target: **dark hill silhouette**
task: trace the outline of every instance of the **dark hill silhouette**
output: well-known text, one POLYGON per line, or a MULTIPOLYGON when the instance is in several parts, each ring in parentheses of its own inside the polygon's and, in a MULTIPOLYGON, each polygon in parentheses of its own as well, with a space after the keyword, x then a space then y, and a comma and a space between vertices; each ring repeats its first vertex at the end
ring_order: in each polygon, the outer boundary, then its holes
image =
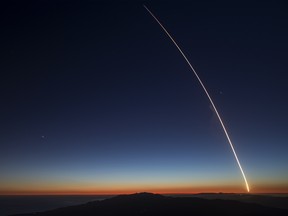
POLYGON ((288 209, 288 196, 284 196, 282 197, 278 195, 267 195, 263 194, 259 195, 255 194, 247 194, 227 193, 199 193, 201 194, 196 194, 192 196, 190 194, 190 197, 195 197, 209 199, 216 199, 231 200, 235 200, 243 202, 251 203, 255 203, 271 207, 288 209))
POLYGON ((171 197, 148 193, 136 193, 138 194, 126 195, 122 195, 101 201, 96 201, 81 205, 62 208, 45 212, 25 214, 20 214, 23 216, 37 215, 38 216, 69 216, 79 215, 88 216, 92 215, 101 216, 113 216, 117 215, 126 216, 154 216, 187 215, 229 215, 238 216, 242 215, 249 216, 255 215, 274 216, 280 215, 281 216, 288 215, 288 210, 267 207, 256 204, 247 203, 231 200, 210 200, 192 197, 171 197))

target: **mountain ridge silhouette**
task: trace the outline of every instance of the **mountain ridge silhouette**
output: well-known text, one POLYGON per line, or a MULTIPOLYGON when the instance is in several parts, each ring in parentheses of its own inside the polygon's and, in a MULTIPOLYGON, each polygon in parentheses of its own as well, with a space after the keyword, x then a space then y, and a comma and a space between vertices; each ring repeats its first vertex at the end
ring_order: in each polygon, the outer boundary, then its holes
POLYGON ((164 216, 177 215, 229 215, 238 216, 243 215, 250 216, 254 215, 275 216, 279 215, 281 216, 288 215, 288 210, 269 207, 251 203, 244 203, 233 200, 227 200, 215 199, 211 200, 194 197, 174 197, 157 194, 144 192, 135 194, 121 195, 117 196, 100 201, 95 201, 80 205, 61 208, 49 211, 23 214, 16 214, 19 216, 30 216, 34 215, 41 216, 67 216, 81 215, 86 216, 94 215, 101 216, 113 216, 117 215, 134 216, 157 216, 162 215, 164 216))

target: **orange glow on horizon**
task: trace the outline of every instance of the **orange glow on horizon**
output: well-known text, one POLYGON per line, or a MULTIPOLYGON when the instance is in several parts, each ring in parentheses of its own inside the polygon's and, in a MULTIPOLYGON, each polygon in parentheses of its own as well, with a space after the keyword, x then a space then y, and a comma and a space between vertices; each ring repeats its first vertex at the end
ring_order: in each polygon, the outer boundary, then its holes
MULTIPOLYGON (((101 182, 85 181, 87 182, 65 181, 22 181, 21 183, 17 181, 13 182, 3 182, 0 185, 0 195, 109 195, 130 194, 142 192, 148 192, 160 194, 186 194, 209 193, 247 193, 246 188, 238 182, 233 182, 233 179, 228 179, 225 181, 199 181, 192 183, 188 181, 169 182, 168 180, 165 182, 157 181, 159 182, 145 181, 137 182, 137 181, 101 182)), ((288 193, 288 184, 283 181, 277 181, 259 182, 255 181, 251 186, 251 193, 288 193)))
MULTIPOLYGON (((97 190, 93 189, 77 190, 35 190, 37 189, 31 190, 12 190, 0 191, 0 195, 109 195, 130 194, 142 192, 149 192, 159 194, 186 194, 209 193, 248 193, 242 188, 231 187, 221 188, 215 188, 210 187, 202 188, 171 188, 141 188, 129 189, 125 188, 121 189, 114 189, 108 190, 110 189, 97 190)), ((288 193, 288 188, 269 187, 271 188, 260 188, 256 190, 251 192, 252 193, 288 193)))

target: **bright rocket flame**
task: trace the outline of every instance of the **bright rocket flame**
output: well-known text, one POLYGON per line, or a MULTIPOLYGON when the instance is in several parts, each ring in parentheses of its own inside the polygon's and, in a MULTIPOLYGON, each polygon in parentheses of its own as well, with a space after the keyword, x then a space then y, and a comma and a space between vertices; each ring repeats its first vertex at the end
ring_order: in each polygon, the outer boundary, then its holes
POLYGON ((195 70, 189 61, 186 56, 176 42, 169 33, 166 29, 160 22, 152 12, 144 5, 143 4, 144 7, 157 22, 165 32, 177 48, 184 58, 193 72, 197 78, 202 87, 206 94, 209 100, 212 105, 215 112, 221 124, 226 136, 234 155, 241 172, 245 182, 248 193, 250 191, 248 183, 244 172, 242 168, 231 140, 223 122, 219 113, 211 97, 203 83, 195 70))

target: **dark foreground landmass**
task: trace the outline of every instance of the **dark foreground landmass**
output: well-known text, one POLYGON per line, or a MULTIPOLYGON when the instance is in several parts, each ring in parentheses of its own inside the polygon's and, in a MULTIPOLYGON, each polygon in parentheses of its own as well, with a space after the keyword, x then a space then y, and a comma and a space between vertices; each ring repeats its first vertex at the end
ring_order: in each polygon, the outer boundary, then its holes
POLYGON ((190 195, 190 197, 194 197, 208 199, 216 199, 231 200, 235 200, 247 203, 255 203, 271 207, 288 209, 288 195, 286 194, 281 196, 280 194, 247 194, 227 193, 202 193, 198 194, 190 195))
POLYGON ((90 215, 103 216, 113 216, 117 215, 126 216, 149 216, 190 215, 229 215, 238 216, 243 215, 247 216, 262 215, 266 216, 270 215, 277 216, 288 215, 288 210, 286 209, 274 208, 252 203, 246 203, 234 200, 214 199, 206 199, 194 197, 173 197, 147 193, 136 193, 138 194, 126 195, 122 195, 101 201, 96 201, 85 204, 57 209, 49 211, 36 213, 20 214, 18 215, 27 216, 33 215, 42 216, 61 216, 69 215, 70 216, 77 215, 86 216, 90 215))

